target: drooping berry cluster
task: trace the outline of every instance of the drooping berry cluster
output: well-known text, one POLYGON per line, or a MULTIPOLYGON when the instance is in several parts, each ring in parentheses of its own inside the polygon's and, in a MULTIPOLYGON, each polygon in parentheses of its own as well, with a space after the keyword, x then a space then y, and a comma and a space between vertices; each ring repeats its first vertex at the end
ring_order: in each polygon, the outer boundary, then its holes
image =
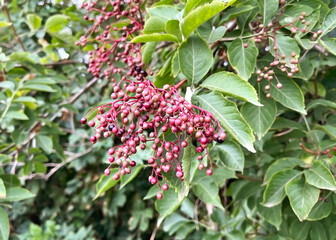
MULTIPOLYGON (((209 167, 206 172, 209 176, 213 174, 211 161, 208 151, 208 145, 214 141, 221 143, 225 140, 226 135, 218 122, 211 113, 189 103, 179 94, 178 89, 186 81, 184 80, 174 86, 165 85, 162 89, 156 87, 146 76, 154 74, 152 71, 147 72, 141 57, 141 45, 130 43, 134 33, 139 34, 143 26, 139 0, 113 1, 104 0, 105 5, 100 8, 97 2, 83 4, 88 12, 97 11, 100 15, 94 18, 87 15, 85 19, 93 22, 93 26, 77 44, 84 46, 92 41, 97 44, 96 50, 89 53, 90 57, 89 72, 98 78, 101 73, 112 82, 113 88, 111 95, 112 102, 98 107, 91 110, 88 115, 94 111, 98 110, 94 118, 88 122, 89 126, 95 129, 91 139, 93 145, 100 139, 115 136, 120 139, 121 144, 113 147, 108 150, 110 164, 105 170, 106 176, 111 174, 110 167, 117 167, 118 171, 113 177, 116 181, 123 175, 131 173, 131 168, 137 164, 132 157, 139 150, 144 150, 150 147, 154 150, 153 156, 146 160, 152 168, 152 172, 148 179, 151 184, 157 184, 160 190, 157 196, 158 200, 162 198, 161 188, 166 191, 168 187, 164 173, 174 171, 177 178, 183 180, 184 174, 180 160, 184 148, 194 144, 198 153, 199 169, 203 169, 205 161, 209 160, 209 167), (113 21, 127 22, 123 27, 110 27, 113 21), (165 181, 161 187, 159 180, 165 181)), ((87 116, 81 119, 82 124, 87 124, 87 116)))

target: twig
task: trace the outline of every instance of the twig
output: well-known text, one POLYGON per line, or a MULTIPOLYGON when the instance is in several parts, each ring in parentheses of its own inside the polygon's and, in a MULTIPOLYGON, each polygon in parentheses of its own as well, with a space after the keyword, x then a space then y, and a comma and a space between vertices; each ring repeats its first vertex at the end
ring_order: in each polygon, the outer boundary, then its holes
POLYGON ((4 4, 2 8, 8 20, 11 25, 10 26, 13 32, 17 42, 18 42, 23 51, 27 51, 26 50, 18 34, 17 33, 11 18, 10 13, 6 5, 4 4))
POLYGON ((263 180, 259 178, 256 178, 248 176, 243 175, 239 173, 234 174, 236 175, 236 177, 247 180, 257 182, 263 182, 263 180))
POLYGON ((157 231, 159 227, 158 224, 156 224, 154 229, 151 235, 150 240, 155 240, 155 238, 157 231))
POLYGON ((300 143, 300 147, 306 152, 310 154, 312 154, 318 156, 320 155, 320 152, 314 151, 311 150, 304 146, 303 143, 300 143))

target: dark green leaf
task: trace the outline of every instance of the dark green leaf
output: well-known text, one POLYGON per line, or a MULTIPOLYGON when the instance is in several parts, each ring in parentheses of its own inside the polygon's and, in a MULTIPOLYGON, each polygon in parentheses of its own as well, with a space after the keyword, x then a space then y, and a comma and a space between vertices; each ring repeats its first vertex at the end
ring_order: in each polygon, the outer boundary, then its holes
POLYGON ((206 178, 203 178, 202 181, 198 181, 192 188, 192 189, 196 196, 202 200, 204 202, 215 206, 221 209, 223 209, 218 193, 219 189, 217 185, 212 181, 210 177, 206 178))
POLYGON ((261 13, 263 17, 263 23, 265 26, 269 23, 270 23, 272 19, 277 12, 279 4, 279 1, 277 0, 258 0, 257 2, 261 13))
POLYGON ((9 239, 10 227, 9 223, 9 219, 7 213, 4 209, 0 207, 0 239, 5 240, 9 239))
POLYGON ((311 223, 307 221, 301 222, 296 219, 291 223, 290 228, 290 233, 292 237, 294 240, 298 240, 307 239, 307 238, 311 224, 311 223))
POLYGON ((94 199, 94 200, 98 198, 101 194, 105 192, 114 186, 114 185, 120 181, 120 177, 118 180, 114 180, 113 178, 114 174, 115 174, 119 172, 119 169, 111 169, 110 172, 110 176, 102 175, 96 185, 96 195, 94 199))
POLYGON ((160 200, 157 199, 155 203, 155 207, 158 212, 159 212, 160 216, 157 224, 160 225, 163 220, 177 209, 180 205, 182 201, 179 201, 178 196, 174 189, 170 188, 165 192, 163 192, 163 198, 160 200))
POLYGON ((277 205, 270 208, 266 207, 263 206, 259 204, 258 206, 258 210, 260 213, 265 219, 268 222, 277 228, 277 230, 279 230, 282 220, 282 213, 281 209, 282 205, 280 204, 277 205))
POLYGON ((36 142, 38 146, 42 148, 45 152, 49 154, 51 153, 53 148, 53 144, 52 140, 50 136, 42 135, 37 135, 36 138, 36 142))
POLYGON ((329 190, 334 191, 336 190, 336 184, 333 176, 329 170, 329 169, 324 166, 321 162, 315 162, 309 170, 305 170, 304 172, 305 174, 306 180, 309 184, 321 189, 325 189, 329 190))
POLYGON ((335 29, 336 25, 336 9, 334 8, 332 9, 330 9, 323 23, 320 28, 323 32, 319 37, 320 38, 322 37, 334 29, 335 29))
POLYGON ((222 161, 227 168, 238 171, 242 172, 244 168, 244 155, 239 145, 236 143, 232 141, 226 141, 225 143, 221 144, 216 144, 211 150, 211 155, 218 156, 213 159, 219 158, 217 159, 221 161, 222 161))
POLYGON ((131 173, 129 174, 127 174, 123 176, 121 176, 121 182, 119 190, 120 189, 121 189, 133 180, 138 174, 142 169, 143 167, 143 165, 138 165, 136 166, 131 169, 131 173))

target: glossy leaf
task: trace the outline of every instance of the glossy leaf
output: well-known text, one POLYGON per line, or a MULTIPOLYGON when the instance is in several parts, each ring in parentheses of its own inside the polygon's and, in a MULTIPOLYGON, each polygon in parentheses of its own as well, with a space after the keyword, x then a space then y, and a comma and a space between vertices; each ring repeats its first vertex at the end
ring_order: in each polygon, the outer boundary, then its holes
POLYGON ((103 193, 110 189, 116 184, 120 181, 120 177, 118 180, 114 180, 113 178, 114 174, 118 173, 119 171, 119 169, 111 169, 110 172, 110 176, 102 175, 96 185, 96 195, 94 199, 96 199, 103 193))
POLYGON ((225 2, 219 0, 215 0, 210 3, 206 4, 205 4, 195 9, 190 12, 181 20, 181 24, 180 24, 182 32, 185 38, 188 38, 191 33, 199 26, 220 12, 235 2, 235 0, 232 0, 225 2))
POLYGON ((153 42, 167 41, 172 42, 178 42, 178 40, 175 35, 169 34, 154 33, 150 34, 146 34, 138 36, 134 38, 133 38, 132 42, 135 43, 153 42))
POLYGON ((320 28, 322 30, 322 34, 318 37, 320 38, 327 34, 334 29, 335 29, 336 25, 336 9, 334 8, 330 10, 329 11, 323 23, 320 28))
POLYGON ((184 9, 184 16, 188 15, 189 12, 194 9, 203 4, 211 2, 211 0, 187 0, 187 2, 184 9))
POLYGON ((192 189, 196 196, 206 203, 208 203, 213 205, 221 209, 223 209, 223 207, 220 201, 218 194, 219 189, 217 185, 209 178, 205 178, 201 180, 203 181, 198 181, 192 188, 192 189))
POLYGON ((306 180, 309 184, 321 189, 325 189, 329 190, 334 191, 336 190, 336 183, 333 176, 329 170, 329 169, 324 166, 321 162, 315 162, 309 170, 305 170, 305 174, 306 180))
POLYGON ((194 99, 199 102, 200 106, 204 109, 209 111, 217 118, 220 123, 231 136, 251 152, 255 152, 253 145, 254 139, 251 128, 249 126, 242 117, 235 104, 225 98, 221 94, 214 92, 204 93, 193 96, 194 99))
POLYGON ((235 98, 246 101, 258 106, 263 106, 259 102, 257 94, 254 88, 249 83, 233 73, 222 71, 211 75, 207 79, 202 82, 201 87, 216 91, 235 98))
POLYGON ((269 23, 270 23, 275 14, 278 10, 279 2, 278 0, 258 0, 257 2, 261 13, 263 17, 263 23, 265 26, 269 23))
POLYGON ((209 48, 207 43, 202 39, 196 35, 193 35, 186 41, 181 44, 178 50, 179 54, 178 54, 180 66, 182 72, 188 80, 191 85, 198 84, 202 78, 206 75, 212 65, 213 59, 211 50, 209 48))
POLYGON ((275 104, 273 100, 268 99, 263 95, 265 94, 260 94, 260 101, 263 106, 256 106, 249 103, 246 103, 242 106, 241 111, 242 115, 246 121, 256 134, 259 140, 260 139, 268 132, 268 131, 274 122, 276 117, 277 109, 275 104))
POLYGON ((28 14, 27 17, 27 23, 31 31, 34 31, 38 29, 41 25, 42 20, 41 19, 38 15, 34 14, 28 14))
POLYGON ((213 159, 218 159, 218 160, 223 162, 226 167, 230 169, 242 172, 244 168, 244 159, 245 161, 244 155, 239 145, 236 143, 232 141, 226 141, 225 143, 221 144, 216 144, 211 150, 212 155, 214 156, 213 159))
POLYGON ((146 20, 143 31, 141 32, 144 34, 148 34, 162 32, 165 30, 165 22, 159 17, 154 17, 156 16, 152 17, 151 17, 147 20, 146 20))
POLYGON ((318 201, 320 190, 317 188, 308 184, 305 180, 301 179, 295 179, 287 184, 285 188, 287 196, 288 196, 290 203, 291 206, 294 212, 299 219, 301 221, 305 220, 308 216, 311 210, 317 201, 318 201))
POLYGON ((278 159, 278 160, 268 167, 266 173, 264 177, 264 183, 267 183, 274 174, 278 172, 283 170, 292 169, 296 166, 304 162, 298 158, 289 157, 285 157, 285 158, 278 159))
POLYGON ((123 176, 121 176, 121 182, 119 190, 120 189, 121 189, 133 180, 143 168, 143 165, 138 165, 132 168, 131 169, 131 173, 129 174, 127 174, 123 176))
POLYGON ((286 196, 285 187, 285 186, 294 179, 301 175, 302 173, 296 170, 295 170, 289 169, 291 170, 283 170, 278 172, 273 175, 268 183, 263 195, 263 205, 267 207, 272 207, 277 205, 280 204, 285 197, 286 196))
MULTIPOLYGON (((333 205, 334 205, 332 201, 326 201, 322 199, 317 202, 312 209, 307 218, 307 220, 312 221, 317 221, 327 217, 330 215, 333 209, 333 205)), ((329 194, 324 198, 328 200, 331 199, 330 194, 329 194)))
POLYGON ((305 109, 303 93, 302 92, 298 85, 292 80, 286 77, 278 77, 282 85, 282 89, 278 89, 276 86, 277 83, 275 81, 271 81, 271 85, 270 92, 272 98, 286 107, 293 110, 303 114, 307 114, 305 109))
POLYGON ((238 75, 247 80, 249 79, 255 68, 256 60, 258 53, 258 49, 255 45, 253 41, 249 41, 247 48, 244 47, 244 42, 239 38, 235 40, 229 45, 228 50, 228 55, 229 61, 233 68, 237 71, 238 75))

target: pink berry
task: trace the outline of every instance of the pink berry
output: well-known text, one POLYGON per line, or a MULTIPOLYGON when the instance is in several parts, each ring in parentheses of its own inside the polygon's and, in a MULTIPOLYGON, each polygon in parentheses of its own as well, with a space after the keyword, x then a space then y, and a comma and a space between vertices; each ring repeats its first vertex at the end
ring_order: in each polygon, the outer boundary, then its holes
POLYGON ((209 176, 211 176, 213 173, 212 169, 207 169, 206 174, 209 176))
POLYGON ((108 169, 105 169, 104 174, 107 176, 111 175, 110 174, 110 169, 106 168, 108 169))
POLYGON ((157 195, 157 199, 160 199, 158 200, 162 199, 163 196, 162 193, 158 193, 157 195))

